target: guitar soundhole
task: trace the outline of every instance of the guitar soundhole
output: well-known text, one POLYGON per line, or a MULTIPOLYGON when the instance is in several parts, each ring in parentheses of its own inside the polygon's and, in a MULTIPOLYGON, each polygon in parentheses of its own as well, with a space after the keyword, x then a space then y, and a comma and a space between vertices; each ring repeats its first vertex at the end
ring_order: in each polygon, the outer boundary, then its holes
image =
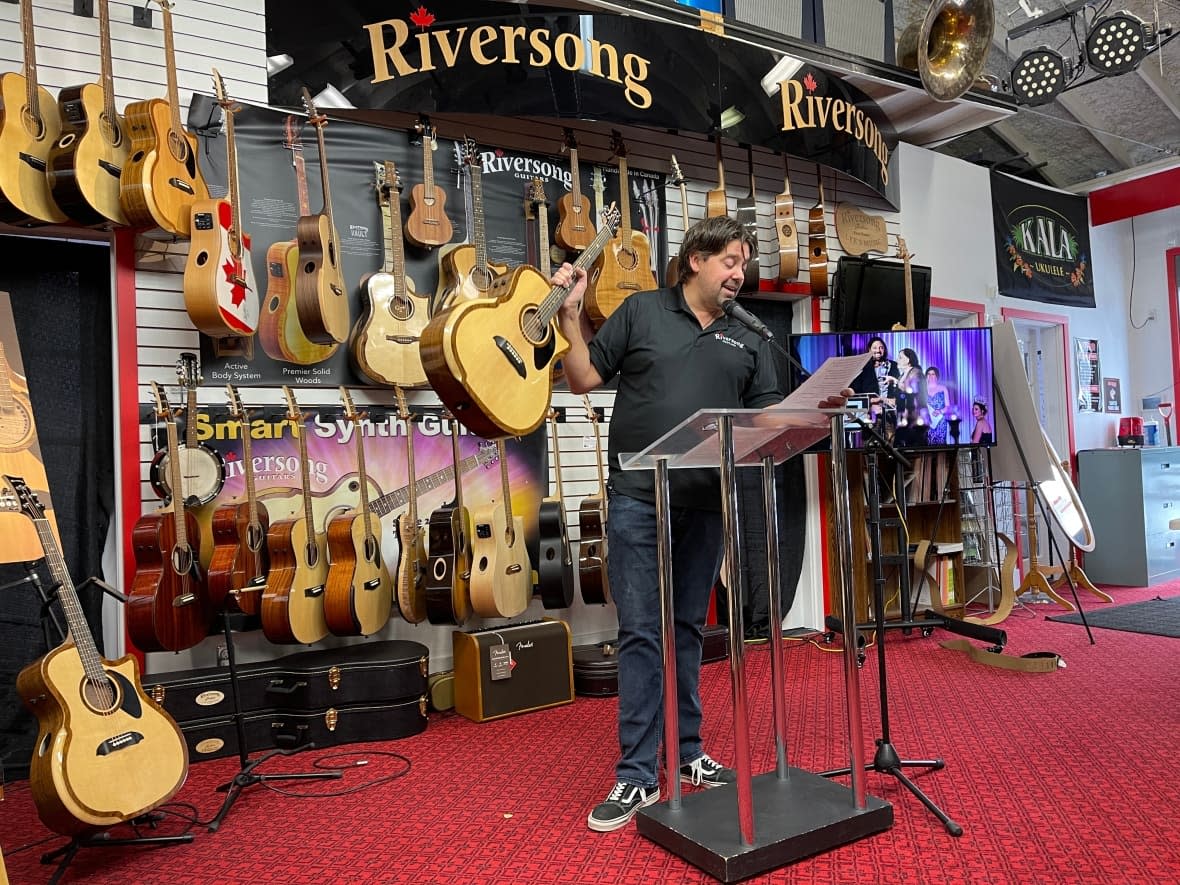
POLYGON ((202 267, 209 261, 209 254, 207 250, 202 250, 196 255, 195 262, 198 267, 202 267))
POLYGON ((367 562, 374 563, 378 561, 380 557, 380 553, 378 543, 375 538, 367 538, 364 547, 364 555, 367 562))
POLYGON ((414 312, 413 306, 409 299, 400 296, 396 296, 389 301, 389 309, 392 316, 399 321, 404 321, 413 316, 414 312))
POLYGON ((448 566, 446 560, 440 557, 434 561, 432 573, 435 580, 440 582, 446 577, 448 570, 448 566))
POLYGON ((812 254, 814 258, 818 259, 822 257, 824 253, 822 249, 816 248, 812 250, 812 254))
POLYGON ((30 136, 35 140, 39 140, 44 136, 45 130, 45 125, 43 120, 32 113, 31 109, 26 106, 22 108, 21 116, 23 125, 30 136))
POLYGON ((474 286, 481 291, 486 291, 491 285, 494 278, 489 269, 481 267, 477 267, 472 270, 471 279, 474 286))
POLYGON ((258 552, 265 541, 265 535, 260 525, 251 524, 247 527, 246 536, 247 548, 253 552, 258 552))
POLYGON ((120 146, 123 140, 123 135, 121 127, 117 123, 113 123, 105 112, 100 115, 100 127, 107 142, 111 145, 116 147, 120 146))
POLYGON ((549 324, 541 325, 537 319, 537 307, 530 307, 523 312, 521 325, 522 331, 528 341, 536 347, 544 346, 551 337, 551 330, 549 324))
POLYGON ((76 139, 76 135, 73 133, 68 133, 60 138, 57 147, 62 150, 68 149, 73 144, 76 139))
POLYGON ((486 571, 488 567, 489 561, 486 556, 482 556, 479 561, 478 569, 481 573, 486 571))
POLYGON ((132 157, 132 162, 141 162, 144 158, 146 152, 142 151, 136 151, 132 157))
POLYGON ((53 733, 49 732, 43 735, 37 747, 37 752, 39 756, 44 757, 49 751, 52 743, 53 733))
POLYGON ((551 562, 556 559, 557 551, 555 547, 550 546, 545 549, 545 560, 551 562))
POLYGON ((193 557, 191 548, 186 546, 184 547, 177 546, 173 548, 171 556, 171 562, 173 570, 178 575, 186 575, 190 573, 193 565, 193 557))
POLYGON ((309 261, 305 263, 303 270, 305 274, 314 274, 317 266, 317 262, 313 261, 309 261))
POLYGON ((320 554, 318 546, 314 542, 310 541, 305 545, 305 561, 308 567, 314 567, 319 563, 320 554))
POLYGON ((639 263, 638 254, 635 250, 627 247, 620 247, 616 253, 616 258, 617 262, 622 269, 628 272, 633 271, 637 268, 639 263))
POLYGON ((186 140, 174 131, 170 130, 168 136, 168 143, 170 152, 177 162, 183 164, 187 164, 189 157, 189 146, 186 140))
POLYGON ((280 306, 281 300, 278 296, 274 296, 268 300, 267 307, 268 312, 273 313, 278 311, 280 306))
POLYGON ((794 236, 794 231, 790 224, 784 224, 781 230, 782 236, 786 239, 792 239, 794 236))
POLYGON ((84 678, 81 688, 82 698, 87 707, 99 714, 109 714, 118 708, 120 704, 120 692, 118 686, 111 680, 107 679, 97 682, 84 678))

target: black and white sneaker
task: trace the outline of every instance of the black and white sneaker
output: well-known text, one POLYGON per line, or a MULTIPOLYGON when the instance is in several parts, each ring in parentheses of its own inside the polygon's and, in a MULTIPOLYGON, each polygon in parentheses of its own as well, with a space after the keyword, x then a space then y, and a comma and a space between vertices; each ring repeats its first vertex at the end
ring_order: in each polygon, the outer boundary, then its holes
POLYGON ((644 788, 618 781, 604 802, 595 807, 589 816, 587 822, 590 829, 599 832, 608 832, 621 828, 631 820, 639 809, 657 802, 660 796, 659 787, 644 788))
POLYGON ((703 755, 699 758, 688 764, 681 766, 679 770, 681 783, 709 788, 722 786, 736 782, 736 773, 733 769, 724 767, 707 755, 703 755))

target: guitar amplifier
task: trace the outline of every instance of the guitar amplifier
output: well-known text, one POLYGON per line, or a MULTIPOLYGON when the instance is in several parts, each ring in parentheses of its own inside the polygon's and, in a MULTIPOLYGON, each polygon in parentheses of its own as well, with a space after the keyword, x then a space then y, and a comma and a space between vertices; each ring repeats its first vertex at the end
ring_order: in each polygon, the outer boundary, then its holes
POLYGON ((574 697, 573 686, 571 638, 568 625, 561 620, 546 619, 538 621, 468 632, 455 631, 452 635, 454 667, 454 709, 471 721, 481 722, 535 710, 571 703, 574 697))

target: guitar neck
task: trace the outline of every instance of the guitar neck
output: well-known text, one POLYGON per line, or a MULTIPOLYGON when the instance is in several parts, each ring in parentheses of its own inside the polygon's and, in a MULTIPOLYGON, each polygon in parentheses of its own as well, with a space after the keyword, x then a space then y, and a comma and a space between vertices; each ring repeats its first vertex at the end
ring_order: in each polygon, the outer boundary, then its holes
POLYGON ((593 171, 593 188, 595 196, 595 217, 600 218, 604 209, 605 185, 601 170, 596 166, 593 171))
POLYGON ((178 436, 175 419, 170 416, 166 424, 168 445, 170 473, 170 484, 173 491, 172 498, 172 506, 177 548, 182 550, 187 547, 185 508, 185 498, 183 486, 183 470, 180 462, 178 436))
MULTIPOLYGON (((451 482, 456 474, 453 465, 449 465, 416 481, 411 484, 383 495, 370 502, 369 509, 380 517, 398 510, 424 492, 432 490, 451 482)), ((459 472, 464 474, 479 464, 479 456, 471 456, 459 462, 459 472)), ((413 433, 407 422, 407 434, 413 433)))
POLYGON ((549 423, 553 446, 555 484, 557 491, 557 496, 559 501, 564 501, 562 478, 562 473, 560 459, 560 441, 557 421, 555 412, 549 416, 549 423))
POLYGON ((243 467, 248 507, 249 525, 254 526, 259 525, 259 509, 252 458, 252 446, 250 425, 248 416, 243 413, 239 422, 242 435, 242 445, 243 467))
POLYGON ((423 151, 423 167, 424 191, 428 197, 433 194, 434 184, 433 153, 434 137, 432 131, 424 127, 422 139, 423 151))
POLYGON ((325 141, 323 133, 323 123, 316 125, 319 154, 319 161, 323 202, 323 213, 327 218, 330 230, 335 230, 333 215, 325 141))
MULTIPOLYGON (((538 306, 534 319, 541 330, 556 316, 569 293, 570 288, 557 285, 552 287, 549 293, 538 306)), ((596 236, 573 263, 573 267, 586 269, 592 265, 614 234, 611 225, 603 223, 599 227, 596 236)))
POLYGON ((551 277, 552 273, 550 255, 548 217, 548 207, 546 202, 537 202, 535 209, 537 218, 539 245, 539 268, 543 276, 547 279, 551 277))
POLYGON ((515 545, 515 532, 509 476, 505 444, 503 439, 499 439, 496 443, 500 464, 503 508, 505 513, 507 526, 507 542, 510 547, 515 545))
POLYGON ((683 230, 687 232, 689 225, 688 200, 686 183, 682 181, 679 186, 681 201, 681 209, 683 230))
POLYGON ((170 125, 173 132, 178 134, 184 131, 180 120, 178 83, 175 62, 175 55, 174 38, 170 5, 161 3, 161 9, 163 20, 165 59, 167 83, 167 92, 170 115, 170 125))
POLYGON ((473 220, 473 242, 476 252, 475 266, 486 278, 488 267, 488 258, 485 235, 482 185, 482 170, 478 162, 469 165, 469 170, 471 185, 473 220))
POLYGON ((572 203, 575 206, 580 205, 581 199, 580 177, 579 166, 578 149, 573 147, 569 148, 570 154, 571 189, 572 203))
POLYGON ((99 0, 100 74, 100 82, 103 90, 104 114, 108 120, 115 121, 117 113, 114 96, 113 71, 108 0, 99 0))
POLYGON ((619 189, 620 196, 619 205, 621 216, 621 221, 619 231, 619 236, 624 246, 629 247, 631 242, 632 228, 629 195, 629 183, 627 162, 625 158, 618 157, 619 189))
POLYGON ((906 324, 908 329, 914 329, 916 325, 911 272, 910 259, 908 251, 903 261, 904 283, 905 298, 906 300, 906 324))
POLYGON ((239 181, 236 154, 236 144, 234 124, 235 109, 228 107, 224 111, 226 123, 227 155, 228 195, 231 206, 231 229, 229 233, 229 252, 235 258, 240 258, 242 254, 242 236, 239 181))
POLYGON ((295 171, 299 216, 304 217, 310 215, 310 208, 307 184, 305 163, 301 140, 299 136, 297 118, 289 116, 288 121, 289 148, 292 153, 292 165, 295 171))
MULTIPOLYGON (((369 511, 368 486, 367 473, 365 458, 363 421, 357 419, 354 425, 354 430, 356 438, 358 473, 360 485, 360 506, 359 513, 366 516, 369 511)), ((364 523, 366 539, 371 540, 373 536, 369 520, 365 519, 364 523)))
POLYGON ((412 415, 406 414, 404 418, 405 427, 407 472, 409 496, 408 517, 408 524, 416 529, 418 522, 417 490, 418 486, 416 478, 415 455, 414 435, 412 415))
POLYGON ((198 446, 197 437, 197 411, 198 407, 195 387, 188 387, 186 393, 186 422, 185 447, 194 451, 198 446))
POLYGON ((310 486, 310 472, 306 432, 306 426, 301 420, 298 426, 299 452, 304 515, 306 522, 308 537, 313 537, 315 524, 313 514, 312 496, 310 486))
POLYGON ((392 274, 394 281, 394 296, 400 298, 404 296, 406 287, 405 281, 406 271, 402 220, 399 195, 396 187, 390 187, 388 203, 383 210, 383 222, 386 226, 386 272, 392 274))
POLYGON ((24 75, 26 83, 26 98, 27 106, 34 120, 41 121, 38 84, 32 0, 20 0, 20 13, 23 48, 23 59, 24 75))
POLYGON ((461 472, 459 468, 460 463, 459 454, 457 422, 451 421, 451 441, 454 472, 455 498, 455 505, 457 510, 462 511, 463 507, 461 472))
POLYGON ((0 412, 11 412, 15 405, 15 398, 13 392, 9 366, 2 344, 0 344, 0 412))

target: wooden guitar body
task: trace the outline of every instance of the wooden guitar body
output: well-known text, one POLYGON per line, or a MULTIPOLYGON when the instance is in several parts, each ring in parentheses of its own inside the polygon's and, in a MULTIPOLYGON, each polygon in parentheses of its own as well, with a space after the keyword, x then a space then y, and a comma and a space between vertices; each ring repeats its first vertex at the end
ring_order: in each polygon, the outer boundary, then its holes
POLYGON ((544 609, 567 608, 573 603, 575 590, 571 551, 564 505, 561 500, 546 499, 540 506, 538 518, 539 538, 538 587, 544 609))
POLYGON ((269 568, 269 558, 266 540, 269 529, 269 518, 265 508, 258 508, 258 525, 252 530, 250 524, 250 509, 247 502, 220 505, 214 512, 212 519, 212 535, 214 547, 206 577, 207 592, 211 606, 218 610, 228 599, 233 599, 233 607, 247 614, 259 614, 262 592, 265 587, 269 568))
POLYGON ((558 245, 567 251, 579 252, 588 247, 597 235, 589 199, 581 195, 575 200, 574 194, 565 194, 558 200, 559 221, 554 233, 554 238, 558 245))
POLYGON ((415 245, 426 248, 433 248, 450 242, 453 236, 453 227, 445 212, 446 200, 446 193, 441 187, 433 186, 427 195, 425 184, 420 183, 413 186, 409 200, 410 212, 405 221, 405 238, 415 245))
POLYGON ((301 217, 297 224, 297 240, 299 251, 299 270, 295 278, 295 300, 299 322, 303 332, 310 341, 321 344, 341 343, 347 339, 350 326, 348 295, 340 265, 338 246, 339 239, 326 214, 322 213, 316 215, 301 217))
POLYGON ((124 111, 127 131, 131 138, 130 153, 122 174, 120 194, 121 206, 130 225, 137 227, 157 227, 178 237, 187 238, 191 235, 191 207, 195 201, 209 199, 208 187, 197 165, 197 141, 188 131, 175 132, 171 126, 172 109, 167 101, 156 98, 129 104, 124 111))
POLYGON ((128 630, 133 643, 143 651, 179 651, 193 647, 206 638, 215 613, 199 573, 200 552, 197 540, 200 536, 195 516, 185 511, 185 531, 189 544, 178 550, 174 513, 167 511, 158 511, 140 518, 133 531, 132 539, 136 569, 126 609, 128 630))
POLYGON ((784 191, 775 198, 775 219, 779 248, 779 267, 777 278, 780 282, 788 282, 797 278, 799 261, 799 247, 797 227, 794 215, 794 202, 789 192, 784 191))
POLYGON ((136 660, 130 655, 114 662, 102 660, 101 666, 115 692, 113 705, 88 682, 75 642, 67 641, 25 669, 17 677, 17 692, 38 720, 39 737, 30 768, 30 788, 41 820, 51 831, 70 836, 128 821, 172 798, 184 784, 188 769, 187 748, 177 724, 141 690, 136 660))
POLYGON ((302 331, 294 299, 293 282, 299 271, 299 249, 296 241, 283 241, 270 245, 267 254, 268 281, 266 294, 260 313, 258 337, 264 352, 273 359, 304 365, 319 363, 329 358, 339 347, 339 343, 319 344, 311 341, 302 331))
POLYGON ((366 315, 359 320, 353 337, 352 352, 357 369, 370 383, 387 386, 424 387, 428 382, 419 351, 420 337, 429 321, 429 299, 415 294, 413 282, 408 276, 404 277, 404 295, 398 295, 395 278, 389 274, 378 272, 368 276, 364 282, 367 308, 366 315))
POLYGON ((645 234, 632 230, 628 243, 623 241, 622 233, 611 240, 595 262, 591 275, 591 284, 585 293, 584 306, 587 315, 596 329, 633 293, 658 288, 650 263, 650 244, 645 234))
POLYGON ((580 540, 579 545, 579 580, 583 601, 589 604, 608 604, 611 600, 607 570, 606 541, 604 531, 603 500, 599 497, 587 497, 582 500, 579 509, 580 540))
POLYGON ((334 518, 327 527, 328 558, 331 563, 324 593, 324 617, 329 630, 337 636, 370 636, 385 626, 389 619, 393 603, 391 578, 383 561, 378 541, 381 531, 379 518, 371 512, 354 513, 334 518))
POLYGON ((470 520, 467 508, 445 505, 432 512, 428 525, 428 538, 429 560, 426 571, 425 590, 425 604, 428 620, 433 624, 446 624, 463 625, 471 616, 470 582, 472 562, 467 530, 470 520))
POLYGON ((324 537, 311 530, 304 518, 272 523, 266 537, 271 567, 262 597, 261 614, 264 634, 271 642, 310 644, 323 639, 329 633, 324 614, 324 591, 328 573, 328 562, 324 537))
POLYGON ((440 255, 440 288, 443 293, 438 305, 443 310, 460 302, 491 297, 491 287, 495 280, 508 272, 508 264, 487 261, 486 269, 480 266, 477 259, 477 247, 473 244, 460 244, 440 255))
POLYGON ((248 235, 242 235, 242 247, 237 257, 231 252, 230 233, 233 223, 233 208, 227 199, 211 199, 194 202, 191 209, 191 244, 183 278, 185 308, 195 327, 201 332, 211 337, 248 337, 255 333, 259 320, 259 302, 248 235))
POLYGON ((477 615, 487 618, 515 617, 527 609, 532 593, 531 567, 526 548, 522 517, 513 516, 513 543, 509 544, 509 537, 506 507, 501 501, 481 506, 472 510, 472 523, 470 595, 472 608, 477 615))
POLYGON ((44 87, 37 87, 40 122, 29 110, 27 96, 29 83, 23 75, 15 73, 0 74, 0 220, 15 223, 28 222, 63 223, 69 219, 54 201, 48 172, 50 152, 59 139, 62 125, 56 102, 44 87))
POLYGON ((439 397, 469 430, 487 439, 524 435, 539 427, 549 406, 552 388, 552 366, 570 347, 553 322, 546 322, 541 329, 528 322, 535 318, 539 305, 551 291, 551 284, 536 269, 523 265, 495 282, 490 297, 459 303, 433 318, 421 335, 421 354, 426 373, 439 397))
POLYGON ((421 528, 408 518, 408 514, 402 512, 395 520, 394 532, 399 540, 396 569, 396 603, 402 618, 411 623, 419 623, 427 619, 426 598, 426 572, 429 560, 421 528))
POLYGON ((58 101, 62 122, 62 132, 50 151, 51 183, 54 201, 69 218, 83 225, 128 224, 120 203, 120 176, 129 155, 130 143, 124 132, 122 117, 109 118, 104 109, 104 91, 101 85, 92 83, 60 90, 58 101))

